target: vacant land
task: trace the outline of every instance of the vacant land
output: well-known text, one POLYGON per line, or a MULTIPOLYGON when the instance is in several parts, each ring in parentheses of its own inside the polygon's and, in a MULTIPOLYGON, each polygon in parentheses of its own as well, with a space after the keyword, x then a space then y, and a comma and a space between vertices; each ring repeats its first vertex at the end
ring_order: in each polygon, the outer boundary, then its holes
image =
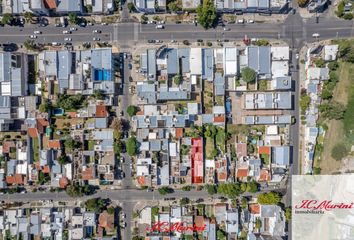
MULTIPOLYGON (((353 142, 347 137, 346 132, 344 129, 344 122, 349 120, 345 118, 344 120, 331 120, 326 123, 329 127, 324 139, 323 150, 320 163, 315 163, 316 168, 318 165, 321 169, 321 174, 330 174, 334 172, 338 172, 340 170, 342 163, 341 161, 337 161, 331 157, 331 152, 334 146, 340 141, 344 142, 349 150, 353 142)), ((334 92, 333 97, 336 101, 341 103, 347 106, 347 111, 353 111, 352 109, 348 109, 347 103, 351 95, 354 94, 353 86, 354 84, 354 64, 342 62, 338 71, 339 77, 339 81, 334 92)))

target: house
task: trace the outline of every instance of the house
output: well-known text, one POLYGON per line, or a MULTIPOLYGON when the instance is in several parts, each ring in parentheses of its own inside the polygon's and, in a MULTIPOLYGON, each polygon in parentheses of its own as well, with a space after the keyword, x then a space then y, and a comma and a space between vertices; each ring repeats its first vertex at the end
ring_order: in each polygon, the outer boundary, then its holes
POLYGON ((260 214, 260 218, 262 222, 260 232, 263 235, 269 235, 275 237, 281 237, 285 236, 285 218, 283 210, 278 206, 276 205, 261 205, 260 214))
POLYGON ((93 6, 92 7, 92 13, 97 14, 109 14, 113 12, 114 10, 114 1, 112 0, 86 0, 86 7, 89 5, 93 6))
POLYGON ((266 78, 266 79, 271 77, 271 48, 267 46, 249 46, 251 47, 247 47, 245 52, 247 60, 247 66, 252 69, 257 73, 260 78, 266 78))
POLYGON ((55 10, 58 13, 63 14, 67 14, 73 12, 80 14, 83 12, 83 4, 82 0, 60 0, 62 1, 58 1, 58 4, 55 10))
POLYGON ((226 220, 225 229, 229 237, 234 237, 234 238, 238 235, 239 231, 239 219, 238 214, 239 214, 237 209, 230 209, 226 211, 226 220))
POLYGON ((254 93, 247 93, 243 95, 244 97, 244 108, 247 109, 291 109, 292 107, 292 97, 291 92, 258 92, 254 93))
POLYGON ((192 138, 191 160, 192 164, 192 183, 197 184, 203 183, 204 170, 204 166, 203 147, 203 139, 201 138, 192 138))
POLYGON ((287 167, 290 165, 290 146, 279 146, 275 147, 272 147, 272 163, 278 166, 286 168, 287 167))

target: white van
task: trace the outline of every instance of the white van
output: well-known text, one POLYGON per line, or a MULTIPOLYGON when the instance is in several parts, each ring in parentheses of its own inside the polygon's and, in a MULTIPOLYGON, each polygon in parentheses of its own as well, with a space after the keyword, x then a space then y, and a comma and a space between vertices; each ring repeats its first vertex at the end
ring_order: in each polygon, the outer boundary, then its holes
POLYGON ((164 25, 159 24, 159 25, 156 26, 156 29, 164 29, 164 25))
POLYGON ((244 23, 244 19, 241 19, 237 20, 237 23, 242 24, 244 23))

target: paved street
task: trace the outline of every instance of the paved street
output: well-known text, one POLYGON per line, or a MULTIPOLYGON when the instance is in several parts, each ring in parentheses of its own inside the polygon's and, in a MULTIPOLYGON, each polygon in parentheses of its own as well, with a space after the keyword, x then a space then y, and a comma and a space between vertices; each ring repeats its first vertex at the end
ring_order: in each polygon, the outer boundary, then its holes
POLYGON ((299 15, 289 15, 288 19, 283 23, 265 23, 243 24, 235 24, 227 25, 231 31, 223 31, 222 26, 215 29, 205 30, 201 27, 190 24, 167 24, 164 29, 155 29, 156 25, 150 24, 144 24, 129 22, 106 26, 98 25, 81 28, 69 35, 62 34, 62 31, 69 28, 64 28, 51 26, 45 27, 39 27, 35 25, 27 25, 23 28, 5 26, 0 28, 1 43, 13 42, 20 44, 24 42, 36 30, 40 30, 43 34, 38 36, 36 40, 41 43, 62 42, 65 37, 72 37, 72 42, 77 43, 91 41, 94 36, 98 37, 103 41, 111 41, 118 42, 123 46, 130 46, 138 42, 153 39, 168 41, 172 39, 179 40, 191 40, 202 39, 206 40, 241 39, 246 35, 250 38, 265 38, 282 39, 292 43, 294 47, 300 47, 304 41, 311 42, 317 40, 312 37, 312 33, 320 33, 319 40, 331 38, 340 38, 353 36, 353 21, 348 21, 326 18, 321 18, 317 25, 314 18, 310 19, 302 20, 299 15), (93 34, 92 31, 99 28, 103 34, 93 34))

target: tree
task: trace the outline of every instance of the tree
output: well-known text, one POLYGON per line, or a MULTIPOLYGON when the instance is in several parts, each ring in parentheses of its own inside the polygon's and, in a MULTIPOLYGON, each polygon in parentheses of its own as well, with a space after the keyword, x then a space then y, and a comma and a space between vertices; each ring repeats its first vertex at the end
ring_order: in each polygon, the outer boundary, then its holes
POLYGON ((248 201, 247 198, 243 197, 241 200, 241 208, 243 209, 247 209, 248 205, 248 201))
POLYGON ((269 41, 265 39, 260 39, 256 41, 256 45, 259 46, 268 46, 269 45, 269 41))
POLYGON ((50 109, 50 107, 48 99, 44 99, 40 105, 39 107, 39 111, 43 113, 46 112, 48 112, 50 109))
POLYGON ((93 96, 94 96, 96 100, 103 100, 104 98, 104 96, 101 90, 97 89, 93 91, 93 96))
POLYGON ((67 159, 68 159, 66 155, 64 154, 63 154, 59 156, 58 159, 59 164, 63 165, 67 163, 67 159))
POLYGON ((291 208, 287 207, 289 208, 286 208, 284 213, 286 221, 287 222, 289 222, 291 220, 292 214, 291 208))
POLYGON ((266 193, 262 193, 258 195, 257 199, 259 204, 264 205, 273 205, 277 204, 281 201, 281 197, 279 193, 273 192, 270 192, 266 193))
POLYGON ((129 12, 134 12, 135 11, 135 7, 133 3, 131 2, 130 1, 127 5, 129 12))
POLYGON ((107 210, 108 214, 113 215, 115 212, 115 208, 114 207, 111 207, 107 208, 107 210))
POLYGON ((73 149, 81 147, 81 143, 77 141, 76 141, 70 137, 68 137, 64 142, 65 149, 68 150, 73 150, 73 149))
POLYGON ((190 191, 191 190, 191 186, 183 186, 182 189, 182 191, 190 191))
POLYGON ((309 0, 297 0, 299 6, 301 7, 305 7, 307 5, 308 1, 309 0))
POLYGON ((338 69, 339 65, 337 61, 332 61, 328 63, 328 68, 332 71, 334 71, 338 69))
POLYGON ((300 98, 300 104, 301 114, 305 114, 306 109, 308 108, 311 100, 310 96, 309 96, 305 93, 306 94, 302 94, 300 98))
POLYGON ((206 29, 213 27, 217 18, 216 10, 214 4, 215 3, 211 0, 203 0, 203 1, 202 5, 199 5, 197 9, 197 15, 198 23, 206 29))
POLYGON ((321 98, 325 100, 328 100, 332 98, 333 96, 332 90, 331 92, 328 88, 323 88, 321 95, 321 98))
POLYGON ((171 188, 167 187, 162 187, 158 189, 158 191, 161 195, 165 195, 173 192, 173 190, 171 188))
POLYGON ((338 5, 337 10, 335 12, 338 18, 339 17, 343 17, 345 5, 345 1, 341 1, 338 5))
POLYGON ((257 75, 257 73, 252 69, 248 67, 246 67, 241 70, 241 74, 243 81, 248 82, 246 83, 251 83, 255 82, 257 75))
POLYGON ((72 12, 71 11, 68 15, 70 25, 71 24, 77 24, 78 22, 78 18, 76 13, 72 12))
POLYGON ((338 53, 339 51, 339 57, 344 57, 351 49, 351 45, 349 41, 347 40, 343 40, 339 42, 338 53))
POLYGON ((338 161, 339 161, 348 155, 348 150, 344 143, 342 142, 338 143, 332 148, 331 154, 332 158, 333 158, 338 161))
POLYGON ((167 5, 168 9, 172 12, 175 12, 181 10, 181 9, 178 5, 176 1, 172 1, 167 5))
POLYGON ((258 218, 257 218, 255 223, 255 227, 256 229, 260 229, 262 225, 262 221, 258 218))
POLYGON ((251 181, 253 182, 248 182, 247 185, 246 191, 251 193, 255 193, 258 192, 259 187, 257 182, 255 181, 251 181))
POLYGON ((35 42, 32 40, 26 40, 24 43, 24 47, 28 50, 35 50, 36 46, 35 42))
POLYGON ((144 15, 142 15, 141 18, 141 22, 145 22, 148 21, 148 17, 147 17, 144 15))
POLYGON ((69 185, 66 189, 66 193, 71 197, 81 197, 83 196, 83 192, 82 194, 81 189, 79 185, 75 184, 76 185, 69 185))
POLYGON ((353 14, 351 13, 348 13, 344 14, 343 18, 346 20, 352 20, 353 18, 353 14))
POLYGON ((88 13, 92 13, 93 8, 92 5, 87 4, 86 7, 86 12, 88 13))
POLYGON ((316 59, 314 63, 315 63, 316 67, 317 67, 321 68, 325 66, 325 61, 321 58, 317 58, 319 59, 316 59))
POLYGON ((240 195, 241 191, 241 188, 239 183, 222 183, 218 186, 217 191, 218 193, 225 196, 229 198, 235 198, 240 195))
POLYGON ((324 118, 332 120, 333 119, 338 120, 343 119, 345 113, 345 109, 346 110, 344 105, 338 102, 332 101, 328 103, 324 103, 319 106, 319 110, 324 118))
POLYGON ((79 107, 82 102, 83 98, 82 95, 78 94, 80 95, 69 96, 65 94, 61 95, 57 101, 57 106, 65 110, 74 110, 79 107))
POLYGON ((29 12, 25 12, 24 15, 24 17, 28 23, 29 22, 31 21, 33 17, 33 13, 29 12))
POLYGON ((130 105, 129 107, 128 105, 127 112, 130 117, 131 117, 135 115, 136 115, 137 111, 138 113, 138 108, 136 106, 130 105))
POLYGON ((226 239, 226 235, 224 231, 222 229, 218 229, 217 232, 217 240, 225 240, 226 239))
POLYGON ((213 195, 217 193, 217 189, 216 185, 205 185, 205 189, 207 190, 208 194, 213 195))
POLYGON ((137 141, 135 137, 130 137, 126 142, 126 147, 127 153, 131 156, 132 156, 136 155, 137 151, 137 141))
POLYGON ((100 198, 91 198, 93 199, 89 199, 85 202, 85 206, 87 210, 96 212, 97 213, 101 212, 106 205, 106 201, 100 198))
POLYGON ((189 204, 190 201, 189 198, 185 197, 183 198, 181 198, 180 201, 180 205, 185 205, 189 204))
POLYGON ((14 18, 12 14, 8 13, 4 13, 2 16, 2 18, 1 23, 5 25, 7 24, 11 24, 11 22, 12 22, 14 18))
POLYGON ((173 80, 176 85, 180 85, 182 81, 182 77, 179 73, 178 75, 174 76, 173 80))
POLYGON ((247 150, 248 154, 253 154, 255 150, 254 146, 252 145, 254 144, 249 144, 251 143, 247 144, 247 150))

